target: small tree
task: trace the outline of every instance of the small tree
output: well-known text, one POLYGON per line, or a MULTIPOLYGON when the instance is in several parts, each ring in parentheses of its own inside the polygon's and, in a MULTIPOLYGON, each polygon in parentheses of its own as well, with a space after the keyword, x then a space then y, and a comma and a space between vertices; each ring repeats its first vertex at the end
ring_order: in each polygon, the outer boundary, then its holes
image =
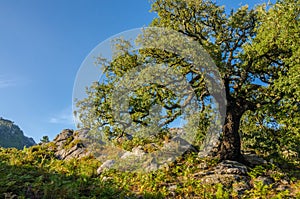
POLYGON ((46 143, 50 142, 49 139, 49 137, 47 136, 43 136, 40 141, 42 143, 46 143))

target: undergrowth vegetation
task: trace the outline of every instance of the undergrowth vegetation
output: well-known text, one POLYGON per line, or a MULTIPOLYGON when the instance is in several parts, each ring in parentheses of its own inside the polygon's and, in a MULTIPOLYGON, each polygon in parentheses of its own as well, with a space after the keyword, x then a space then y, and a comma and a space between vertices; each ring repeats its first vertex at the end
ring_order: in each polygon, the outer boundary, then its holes
POLYGON ((234 190, 233 185, 211 184, 213 185, 205 184, 196 174, 202 171, 200 164, 205 163, 209 168, 217 165, 219 159, 202 159, 198 158, 197 154, 188 154, 178 159, 173 163, 162 169, 153 172, 145 173, 139 173, 123 172, 111 169, 105 171, 98 176, 96 170, 102 164, 92 156, 90 156, 80 159, 73 159, 65 161, 57 159, 49 148, 49 143, 19 150, 11 148, 8 149, 0 148, 0 198, 111 198, 238 198, 238 194, 240 198, 300 198, 300 184, 299 165, 292 164, 287 168, 281 169, 274 164, 269 163, 265 166, 259 166, 252 168, 248 174, 251 178, 252 188, 240 195, 234 190), (271 187, 276 183, 285 178, 290 178, 291 188, 279 191, 271 187), (270 176, 276 181, 269 185, 265 185, 260 181, 256 179, 260 176, 270 176))

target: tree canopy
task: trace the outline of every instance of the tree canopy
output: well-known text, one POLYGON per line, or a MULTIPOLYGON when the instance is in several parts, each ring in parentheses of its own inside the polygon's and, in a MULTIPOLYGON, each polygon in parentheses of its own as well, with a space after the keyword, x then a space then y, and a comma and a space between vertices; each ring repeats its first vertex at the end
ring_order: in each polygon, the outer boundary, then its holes
MULTIPOLYGON (((272 128, 272 122, 282 131, 288 132, 299 139, 299 17, 299 7, 296 0, 281 1, 269 7, 263 5, 250 9, 246 5, 227 14, 223 6, 218 5, 212 1, 194 0, 155 0, 152 5, 152 11, 157 13, 158 17, 154 19, 150 26, 173 30, 189 38, 204 48, 213 60, 217 68, 225 92, 226 110, 221 129, 221 141, 217 155, 222 159, 244 161, 241 152, 241 129, 247 133, 251 131, 247 126, 259 127, 261 121, 268 130, 272 128), (255 116, 260 121, 256 123, 255 116)), ((212 91, 203 71, 192 60, 173 51, 151 48, 135 50, 129 42, 121 39, 115 42, 115 53, 112 62, 98 57, 98 63, 104 69, 106 77, 105 81, 97 82, 87 91, 88 97, 78 103, 80 110, 80 117, 84 127, 92 128, 104 131, 109 138, 118 138, 127 135, 128 129, 133 127, 138 131, 151 124, 154 128, 150 133, 163 132, 169 124, 182 116, 182 111, 186 104, 196 103, 199 107, 198 117, 200 121, 197 125, 198 132, 204 130, 213 119, 211 100, 213 97, 220 105, 222 97, 212 91), (128 71, 153 78, 162 79, 162 73, 154 68, 146 73, 139 67, 147 64, 162 65, 167 71, 169 67, 179 75, 183 76, 188 85, 180 85, 173 82, 173 88, 178 88, 181 92, 186 91, 183 95, 179 95, 162 82, 147 82, 127 93, 128 99, 128 105, 125 112, 118 112, 118 117, 115 113, 116 109, 111 101, 115 98, 113 91, 127 88, 121 82, 125 79, 128 71), (124 119, 125 115, 131 119, 130 125, 124 119), (161 109, 154 111, 158 104, 161 109), (193 90, 192 96, 188 88, 193 90)), ((151 40, 151 34, 143 37, 147 39, 151 40)), ((186 114, 190 119, 195 117, 191 114, 186 114)), ((165 80, 173 78, 164 76, 165 80)))
POLYGON ((300 86, 299 44, 300 42, 299 15, 300 11, 296 1, 280 1, 267 10, 262 7, 259 10, 259 14, 260 24, 257 30, 257 35, 252 44, 245 48, 257 62, 258 66, 264 64, 268 67, 270 64, 262 62, 268 59, 275 65, 276 77, 271 76, 272 84, 269 84, 267 92, 263 92, 266 96, 267 105, 261 107, 248 118, 248 122, 244 119, 242 130, 251 143, 250 146, 258 148, 265 153, 291 152, 294 156, 300 152, 299 144, 299 131, 300 123, 299 116, 300 112, 299 105, 300 100, 299 96, 300 86), (262 55, 268 58, 266 59, 261 59, 262 55), (282 52, 276 56, 275 52, 282 52))

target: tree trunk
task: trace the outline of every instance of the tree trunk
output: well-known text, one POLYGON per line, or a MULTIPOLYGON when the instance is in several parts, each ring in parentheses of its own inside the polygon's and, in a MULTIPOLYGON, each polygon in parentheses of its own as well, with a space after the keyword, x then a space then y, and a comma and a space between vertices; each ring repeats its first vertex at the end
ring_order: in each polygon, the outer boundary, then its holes
POLYGON ((222 133, 223 133, 218 154, 221 160, 231 160, 238 161, 242 163, 246 163, 241 153, 241 141, 239 133, 240 120, 243 113, 243 110, 238 106, 232 106, 232 105, 227 107, 225 122, 223 128, 222 133))

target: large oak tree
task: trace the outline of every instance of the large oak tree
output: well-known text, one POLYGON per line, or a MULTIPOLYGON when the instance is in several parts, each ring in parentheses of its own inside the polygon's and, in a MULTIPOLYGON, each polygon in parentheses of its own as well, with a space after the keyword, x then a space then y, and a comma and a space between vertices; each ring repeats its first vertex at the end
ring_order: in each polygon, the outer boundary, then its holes
MULTIPOLYGON (((248 111, 257 112, 257 111, 274 112, 274 107, 290 106, 286 104, 293 104, 296 113, 299 109, 299 97, 294 97, 293 91, 277 92, 287 88, 290 84, 297 85, 295 92, 299 94, 299 9, 295 0, 281 1, 267 9, 264 5, 253 9, 243 6, 238 9, 227 14, 224 8, 211 1, 195 0, 155 0, 152 5, 152 11, 157 13, 158 17, 153 20, 151 26, 167 28, 174 30, 191 38, 204 48, 213 59, 220 73, 225 90, 227 102, 225 120, 222 129, 222 134, 218 154, 221 159, 244 161, 241 151, 240 124, 242 116, 248 111), (289 75, 294 77, 290 80, 289 75)), ((116 86, 126 72, 147 62, 164 63, 169 67, 176 68, 187 80, 194 90, 199 104, 209 107, 209 103, 202 103, 213 95, 207 88, 207 84, 204 80, 205 76, 200 71, 196 71, 192 63, 173 52, 167 52, 160 49, 144 49, 132 52, 130 42, 120 40, 115 44, 120 56, 115 56, 111 63, 99 58, 98 63, 104 67, 107 78, 105 82, 96 82, 88 91, 88 97, 79 103, 83 125, 90 128, 95 127, 104 131, 111 137, 125 136, 127 126, 115 118, 114 109, 111 104, 112 94, 116 86)), ((150 108, 157 104, 164 108, 167 114, 162 121, 155 121, 160 128, 165 128, 171 122, 180 116, 179 101, 184 100, 189 103, 187 96, 177 101, 176 95, 164 86, 157 84, 146 84, 133 92, 130 96, 128 111, 132 121, 136 124, 135 128, 155 122, 151 118, 161 118, 151 114, 150 108)))

